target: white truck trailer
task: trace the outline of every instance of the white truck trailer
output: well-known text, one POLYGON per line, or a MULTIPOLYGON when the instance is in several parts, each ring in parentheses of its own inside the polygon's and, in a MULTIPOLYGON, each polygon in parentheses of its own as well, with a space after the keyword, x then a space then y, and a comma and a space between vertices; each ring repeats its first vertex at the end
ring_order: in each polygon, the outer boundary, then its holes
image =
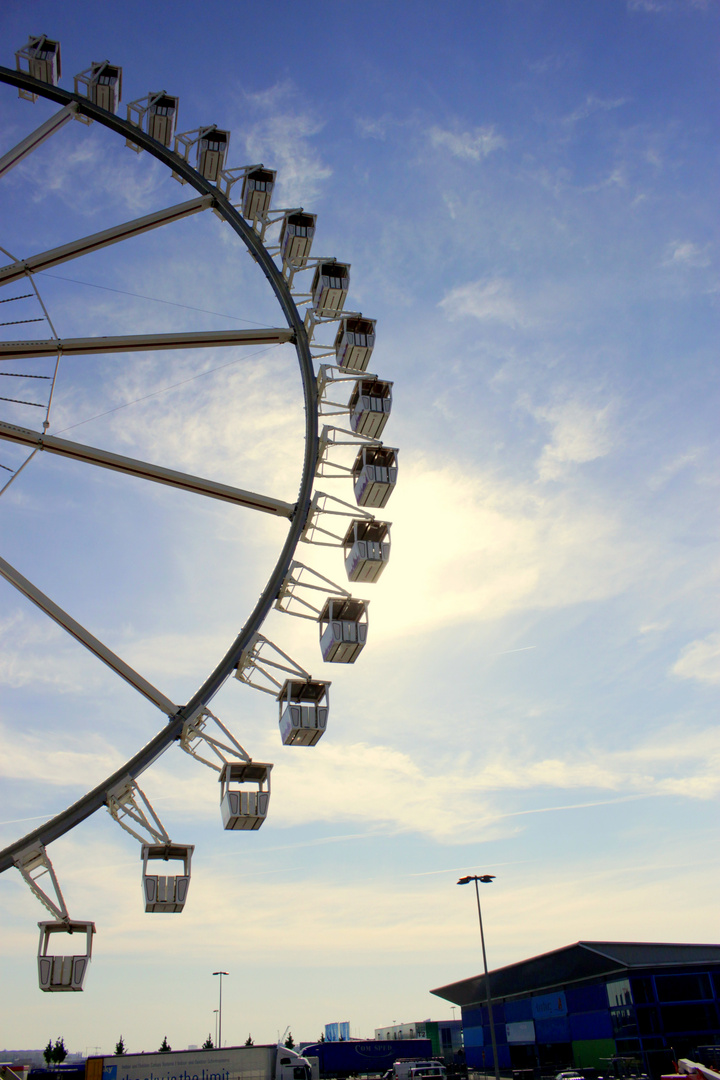
POLYGON ((245 1047, 228 1047, 220 1049, 174 1051, 87 1058, 85 1080, 312 1080, 309 1062, 295 1051, 277 1044, 245 1047))

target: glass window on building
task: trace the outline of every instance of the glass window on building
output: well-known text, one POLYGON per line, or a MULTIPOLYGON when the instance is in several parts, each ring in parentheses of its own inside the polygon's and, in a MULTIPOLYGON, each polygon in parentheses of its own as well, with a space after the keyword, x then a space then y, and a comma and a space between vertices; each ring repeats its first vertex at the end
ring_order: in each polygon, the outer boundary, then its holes
POLYGON ((718 1017, 717 1010, 714 1004, 706 1003, 693 1003, 695 1004, 667 1005, 662 1008, 662 1014, 665 1030, 668 1034, 679 1033, 710 1033, 717 1029, 718 1023, 718 1017))
POLYGON ((617 1038, 629 1037, 637 1034, 637 1026, 635 1018, 634 1009, 628 1006, 611 1009, 610 1014, 613 1031, 613 1035, 617 1038))
POLYGON ((642 1061, 640 1040, 636 1038, 634 1039, 626 1039, 616 1040, 617 1054, 615 1068, 620 1076, 628 1077, 639 1074, 642 1070, 642 1061), (623 1058, 622 1062, 618 1061, 617 1058, 623 1058))
POLYGON ((641 1004, 653 1004, 656 1000, 652 977, 648 976, 636 977, 631 980, 631 991, 633 1000, 636 1005, 641 1004))
POLYGON ((643 1037, 643 1048, 645 1052, 661 1051, 665 1051, 665 1039, 661 1036, 655 1036, 651 1037, 643 1037))
POLYGON ((629 978, 607 983, 607 989, 608 1001, 610 1008, 633 1004, 633 999, 631 991, 629 978))
POLYGON ((650 1006, 648 1007, 638 1007, 636 1011, 637 1025, 639 1033, 644 1036, 661 1033, 662 1029, 660 1022, 660 1018, 657 1006, 650 1006))
POLYGON ((659 1001, 664 1002, 699 1001, 713 999, 713 991, 710 976, 706 973, 698 973, 696 974, 677 974, 656 976, 656 986, 659 1001))

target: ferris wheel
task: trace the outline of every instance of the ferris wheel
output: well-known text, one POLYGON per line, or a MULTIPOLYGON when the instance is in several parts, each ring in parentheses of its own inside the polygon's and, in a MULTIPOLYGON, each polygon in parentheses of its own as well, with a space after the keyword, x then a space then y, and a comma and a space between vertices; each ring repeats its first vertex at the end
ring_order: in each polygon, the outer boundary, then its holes
POLYGON ((47 847, 105 806, 114 820, 141 844, 143 904, 147 913, 181 912, 188 896, 193 845, 174 842, 137 780, 169 748, 176 745, 218 775, 222 828, 229 830, 257 830, 268 816, 272 763, 254 760, 225 722, 211 711, 212 700, 230 677, 276 698, 282 745, 314 747, 327 729, 330 681, 313 676, 261 631, 271 609, 317 623, 322 662, 353 664, 367 643, 368 603, 296 556, 300 542, 340 549, 348 583, 376 583, 390 558, 390 525, 372 512, 385 506, 397 482, 397 448, 386 446, 381 439, 392 405, 392 383, 367 371, 375 343, 375 321, 347 308, 350 265, 312 254, 317 217, 301 208, 272 209, 276 172, 261 163, 231 169, 227 163, 231 133, 212 124, 177 132, 178 98, 162 90, 130 102, 120 117, 123 69, 104 60, 75 75, 73 92, 60 88, 60 42, 35 35, 16 54, 16 69, 0 67, 0 80, 30 102, 42 97, 61 108, 0 158, 0 179, 50 139, 62 155, 62 130, 70 121, 102 125, 138 154, 146 152, 196 193, 192 198, 38 253, 1 250, 9 262, 0 268, 0 310, 9 312, 0 344, 0 379, 6 391, 0 398, 0 496, 17 481, 38 454, 46 453, 286 520, 289 525, 277 561, 247 621, 191 698, 179 706, 1 556, 0 576, 154 706, 164 716, 160 730, 125 763, 62 812, 0 851, 0 873, 14 866, 53 918, 39 923, 38 974, 40 990, 52 992, 82 991, 91 955, 95 923, 71 917, 47 847), (67 357, 250 346, 292 345, 295 349, 304 399, 305 431, 298 499, 290 502, 52 434, 53 395, 67 357), (227 223, 262 273, 282 313, 283 326, 250 329, 62 338, 41 295, 37 276, 61 264, 211 210, 227 223), (316 489, 316 478, 345 482, 349 499, 316 489), (3 462, 3 449, 12 448, 14 465, 3 462), (24 419, 27 414, 44 416, 40 426, 24 419), (21 333, 33 333, 33 340, 6 340, 21 333), (39 314, 26 319, 28 298, 39 314), (38 335, 39 322, 51 331, 48 337, 38 335))

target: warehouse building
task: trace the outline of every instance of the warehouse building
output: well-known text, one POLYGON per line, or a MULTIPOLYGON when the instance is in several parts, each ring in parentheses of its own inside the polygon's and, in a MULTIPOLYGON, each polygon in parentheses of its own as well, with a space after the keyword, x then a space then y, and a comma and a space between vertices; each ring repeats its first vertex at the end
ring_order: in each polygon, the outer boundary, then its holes
MULTIPOLYGON (((654 1077, 671 1070, 672 1059, 691 1055, 698 1046, 720 1043, 720 945, 633 943, 584 941, 490 972, 489 979, 499 1067, 503 1070, 534 1070, 545 1075, 569 1066, 620 1075, 643 1071, 654 1077)), ((470 1069, 494 1069, 485 977, 476 976, 431 991, 461 1008, 466 1059, 470 1069)))
POLYGON ((430 1038, 433 1057, 443 1058, 446 1062, 451 1063, 457 1060, 463 1049, 462 1020, 447 1020, 433 1021, 428 1019, 408 1023, 388 1025, 384 1027, 375 1029, 374 1040, 399 1040, 421 1038, 430 1038))

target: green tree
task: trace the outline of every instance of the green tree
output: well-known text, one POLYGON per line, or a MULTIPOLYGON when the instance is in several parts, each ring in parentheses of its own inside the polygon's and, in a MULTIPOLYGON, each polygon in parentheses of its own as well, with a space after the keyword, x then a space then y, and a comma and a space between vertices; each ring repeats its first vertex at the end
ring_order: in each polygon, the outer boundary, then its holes
POLYGON ((122 1034, 119 1040, 116 1044, 114 1054, 115 1052, 115 1056, 123 1056, 126 1052, 126 1048, 124 1042, 122 1034))
POLYGON ((206 1050, 213 1049, 214 1047, 213 1041, 211 1037, 210 1032, 205 1041, 202 1045, 202 1049, 206 1050))
POLYGON ((250 1047, 254 1045, 254 1043, 251 1034, 249 1034, 247 1039, 244 1044, 245 1047, 250 1047))
POLYGON ((171 1052, 171 1047, 167 1040, 167 1036, 164 1036, 163 1041, 159 1049, 159 1052, 171 1052))
POLYGON ((293 1049, 295 1045, 295 1042, 292 1035, 292 1032, 289 1032, 284 1044, 286 1048, 293 1049))
POLYGON ((64 1039, 61 1037, 56 1039, 55 1043, 52 1049, 52 1054, 51 1059, 53 1063, 60 1064, 65 1060, 68 1052, 64 1044, 64 1039))
POLYGON ((322 1043, 324 1043, 326 1040, 325 1034, 323 1033, 322 1032, 318 1041, 322 1043))
POLYGON ((43 1056, 45 1061, 47 1065, 50 1065, 53 1059, 53 1045, 52 1040, 49 1040, 43 1052, 43 1056))

